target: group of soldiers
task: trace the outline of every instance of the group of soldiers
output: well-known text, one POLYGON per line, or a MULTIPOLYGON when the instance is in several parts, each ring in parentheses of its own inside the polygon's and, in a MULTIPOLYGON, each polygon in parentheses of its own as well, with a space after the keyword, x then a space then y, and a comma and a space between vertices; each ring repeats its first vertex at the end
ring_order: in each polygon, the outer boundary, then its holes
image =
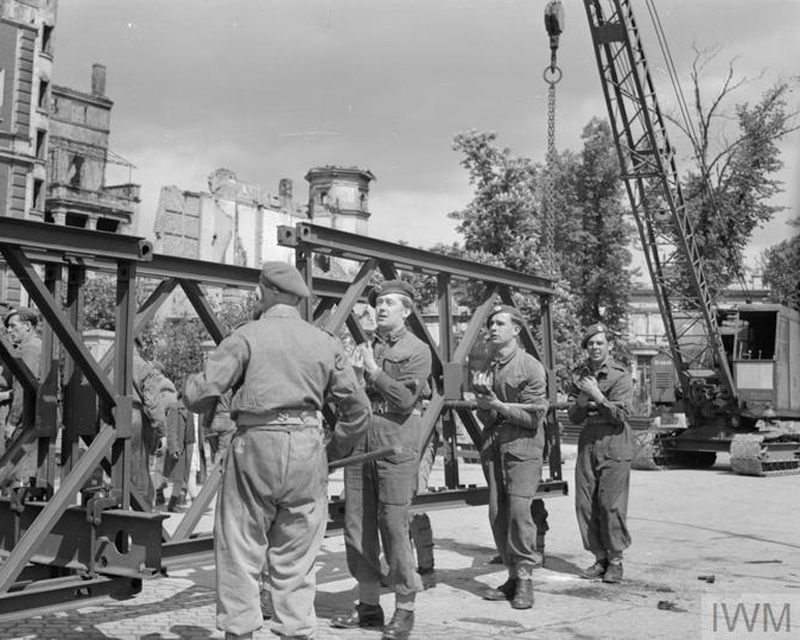
MULTIPOLYGON (((257 288, 258 318, 238 327, 208 355, 202 371, 187 377, 181 393, 157 365, 134 353, 134 409, 132 487, 148 508, 163 485, 153 486, 149 455, 165 453, 173 468, 182 457, 185 475, 191 453, 186 410, 201 414, 223 469, 214 523, 218 627, 230 638, 248 638, 269 619, 272 632, 286 638, 313 638, 316 630, 314 568, 328 521, 328 463, 366 453, 344 467, 346 557, 348 569, 358 583, 358 600, 353 609, 334 616, 329 623, 335 628, 380 628, 384 640, 408 639, 414 626, 416 597, 427 585, 413 554, 410 506, 420 486, 423 400, 430 395, 432 364, 431 349, 408 329, 406 321, 414 311, 415 291, 409 283, 394 279, 373 288, 368 301, 375 309, 375 337, 348 353, 339 339, 302 319, 297 307, 310 293, 299 271, 284 262, 264 262, 257 288), (387 623, 379 600, 383 585, 394 593, 394 613, 387 623), (333 405, 337 416, 332 429, 323 429, 322 410, 333 405), (270 612, 262 611, 263 593, 271 595, 270 612), (389 572, 382 569, 381 550, 389 572)), ((492 358, 487 370, 475 373, 472 385, 483 430, 481 460, 489 489, 489 521, 500 560, 509 572, 506 582, 484 594, 485 599, 507 601, 516 609, 534 606, 534 574, 544 561, 542 544, 547 514, 536 495, 543 464, 545 418, 549 409, 545 367, 518 344, 525 323, 517 308, 499 304, 491 309, 486 324, 486 338, 492 358)), ((575 476, 576 514, 584 546, 596 559, 581 576, 606 582, 622 581, 622 553, 630 544, 626 515, 632 446, 627 420, 632 398, 631 375, 609 355, 609 334, 603 324, 590 326, 581 339, 588 358, 572 372, 568 414, 571 421, 582 425, 575 476)), ((17 309, 4 316, 7 333, 34 374, 38 373, 38 350, 35 355, 36 313, 17 309)), ((21 392, 0 375, 0 402, 16 404, 21 392)), ((173 498, 185 491, 185 484, 173 483, 173 498)))
MULTIPOLYGON (((272 595, 271 631, 285 638, 312 638, 316 632, 314 566, 326 528, 328 463, 364 453, 344 471, 346 561, 358 584, 358 601, 353 609, 331 617, 335 628, 381 628, 383 640, 408 639, 414 626, 416 595, 424 589, 409 537, 410 507, 418 488, 423 400, 430 391, 431 349, 408 329, 405 321, 414 311, 415 291, 409 283, 394 279, 373 288, 368 301, 375 308, 376 330, 372 343, 361 343, 349 355, 338 338, 301 319, 297 305, 311 294, 299 272, 287 263, 265 262, 258 280, 259 319, 238 327, 208 356, 203 371, 186 378, 183 400, 191 411, 208 414, 223 397, 236 428, 225 459, 214 524, 218 626, 230 638, 248 638, 263 625, 260 594, 265 586, 272 595), (379 601, 382 585, 394 592, 394 612, 388 624, 379 601), (329 402, 337 408, 334 428, 326 433, 319 417, 329 402), (381 549, 388 567, 388 576, 382 572, 381 549), (390 451, 381 458, 368 454, 390 451)), ((491 309, 486 326, 492 360, 488 371, 477 373, 473 382, 479 418, 484 426, 481 459, 489 487, 489 519, 496 546, 509 575, 505 583, 485 594, 486 599, 507 600, 519 610, 532 607, 534 571, 543 564, 541 537, 545 514, 536 494, 543 466, 544 422, 549 407, 544 366, 518 344, 524 321, 515 306, 499 305, 491 309)), ((569 418, 583 425, 576 468, 576 513, 585 548, 594 555, 596 561, 581 574, 610 583, 622 580, 622 552, 631 544, 625 521, 632 450, 627 417, 633 397, 629 372, 609 356, 608 332, 601 323, 588 328, 581 342, 589 357, 572 373, 569 418)))

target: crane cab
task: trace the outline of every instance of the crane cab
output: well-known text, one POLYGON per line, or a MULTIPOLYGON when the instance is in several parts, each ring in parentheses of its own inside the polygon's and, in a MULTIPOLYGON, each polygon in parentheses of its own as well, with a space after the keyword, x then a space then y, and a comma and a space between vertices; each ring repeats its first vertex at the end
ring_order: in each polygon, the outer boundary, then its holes
POLYGON ((722 329, 723 341, 736 384, 742 409, 757 416, 769 407, 780 417, 800 417, 800 312, 778 304, 743 304, 734 309, 718 311, 718 322, 722 329))

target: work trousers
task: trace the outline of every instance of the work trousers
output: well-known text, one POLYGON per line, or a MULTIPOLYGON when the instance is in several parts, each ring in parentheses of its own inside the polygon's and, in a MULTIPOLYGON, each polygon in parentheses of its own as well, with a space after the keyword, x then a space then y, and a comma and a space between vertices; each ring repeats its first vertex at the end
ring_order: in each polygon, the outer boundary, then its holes
POLYGON ((409 510, 418 482, 418 457, 420 418, 414 415, 402 422, 379 415, 372 415, 367 435, 356 448, 354 455, 388 445, 391 440, 403 446, 402 452, 383 459, 347 466, 344 473, 345 489, 345 538, 348 569, 359 583, 377 583, 381 581, 380 541, 389 570, 388 583, 392 591, 401 596, 410 595, 422 590, 421 580, 416 570, 416 564, 409 536, 409 510), (399 435, 401 429, 407 430, 399 435))
POLYGON ((323 540, 327 519, 327 459, 321 429, 315 426, 280 429, 271 426, 240 429, 234 437, 228 450, 216 507, 215 542, 217 593, 217 625, 220 630, 241 635, 262 627, 259 586, 265 561, 268 565, 268 586, 272 594, 274 613, 272 631, 280 635, 314 636, 316 628, 314 601, 316 588, 314 564, 323 540))
POLYGON ((532 513, 532 504, 541 478, 542 466, 541 447, 538 452, 529 447, 508 450, 506 446, 489 440, 482 450, 481 459, 489 490, 489 518, 493 536, 498 551, 511 576, 515 577, 520 573, 527 573, 542 564, 542 554, 537 548, 537 532, 540 528, 543 534, 546 529, 547 513, 543 505, 536 505, 533 512, 538 517, 536 522, 532 513))
POLYGON ((632 449, 632 438, 628 425, 615 425, 599 423, 584 426, 579 439, 578 453, 575 472, 575 501, 578 524, 585 549, 600 557, 620 553, 629 546, 631 541, 626 522, 632 449))

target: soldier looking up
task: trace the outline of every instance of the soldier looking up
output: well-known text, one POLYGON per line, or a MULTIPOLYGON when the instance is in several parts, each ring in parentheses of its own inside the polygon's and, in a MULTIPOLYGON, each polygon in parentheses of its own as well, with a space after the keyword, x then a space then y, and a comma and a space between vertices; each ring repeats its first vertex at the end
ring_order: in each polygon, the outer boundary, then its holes
POLYGON ((360 344, 356 352, 356 364, 362 364, 368 394, 372 403, 373 414, 366 436, 359 444, 357 452, 367 452, 389 446, 400 446, 400 452, 383 459, 345 467, 345 539, 348 568, 359 584, 359 601, 354 611, 332 617, 331 625, 338 628, 384 627, 384 614, 379 602, 381 576, 379 535, 383 543, 384 554, 389 567, 388 583, 395 596, 395 613, 383 632, 383 640, 400 640, 408 638, 414 622, 415 595, 423 589, 409 538, 409 509, 418 484, 422 394, 431 373, 432 359, 430 348, 407 329, 405 322, 413 310, 414 290, 408 283, 393 279, 374 288, 369 298, 376 311, 376 331, 374 345, 360 344))
POLYGON ((488 336, 492 354, 491 372, 476 374, 473 385, 478 407, 478 417, 485 426, 481 459, 489 487, 489 517, 495 544, 508 572, 508 580, 502 585, 483 594, 488 600, 511 600, 512 607, 519 609, 531 608, 534 600, 532 570, 542 565, 541 553, 536 550, 537 528, 531 513, 531 506, 541 478, 544 441, 544 418, 547 410, 546 377, 543 365, 519 346, 518 337, 524 320, 514 306, 496 305, 487 319, 488 336))

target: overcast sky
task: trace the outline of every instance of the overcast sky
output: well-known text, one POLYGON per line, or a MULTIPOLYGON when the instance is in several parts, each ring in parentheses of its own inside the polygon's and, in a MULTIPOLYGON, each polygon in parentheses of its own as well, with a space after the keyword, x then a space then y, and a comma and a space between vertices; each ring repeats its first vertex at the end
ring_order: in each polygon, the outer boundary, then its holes
MULTIPOLYGON (((333 163, 370 169, 378 180, 372 184, 370 235, 423 247, 459 239, 447 213, 465 207, 472 192, 451 141, 457 133, 472 129, 497 132, 500 144, 536 161, 543 161, 546 130, 546 86, 541 75, 550 58, 543 20, 544 0, 309 0, 62 0, 58 6, 53 83, 88 91, 92 62, 108 66, 107 95, 113 100, 111 148, 136 165, 132 181, 142 184, 142 235, 150 235, 160 187, 174 184, 185 190, 206 190, 208 173, 221 166, 276 193, 280 178, 293 179, 295 201, 306 202, 305 174, 309 168, 333 163)), ((736 94, 738 102, 754 101, 775 79, 800 74, 800 3, 796 0, 656 0, 675 64, 685 80, 694 55, 691 47, 722 47, 705 83, 710 95, 735 57, 736 74, 755 78, 736 94)), ((557 56, 564 79, 558 84, 557 148, 580 150, 580 131, 592 116, 606 116, 583 3, 565 0, 566 27, 557 56)), ((785 193, 778 203, 789 210, 755 235, 751 255, 790 234, 785 221, 800 211, 800 135, 783 144, 785 193)), ((675 104, 643 0, 633 2, 663 109, 675 104)))

